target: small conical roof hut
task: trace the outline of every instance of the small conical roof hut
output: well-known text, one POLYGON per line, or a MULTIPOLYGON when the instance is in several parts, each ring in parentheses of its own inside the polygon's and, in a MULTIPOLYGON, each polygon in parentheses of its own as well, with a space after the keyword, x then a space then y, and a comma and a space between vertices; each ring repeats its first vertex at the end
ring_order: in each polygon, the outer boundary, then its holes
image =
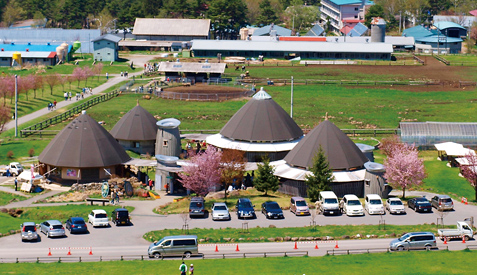
POLYGON ((225 137, 234 140, 254 142, 273 142, 288 141, 297 139, 303 136, 303 132, 286 111, 272 99, 272 97, 262 89, 252 97, 253 98, 240 109, 234 115, 221 130, 220 134, 225 137))
POLYGON ((115 139, 96 121, 84 112, 61 130, 43 151, 39 157, 39 161, 49 165, 61 167, 86 168, 114 166, 128 161, 131 158, 115 139))
POLYGON ((363 168, 364 163, 368 161, 368 160, 355 143, 345 134, 329 120, 325 120, 318 125, 299 142, 287 155, 284 159, 290 166, 309 168, 313 166, 313 158, 318 151, 320 144, 327 156, 331 170, 351 170, 357 168, 363 168))
POLYGON ((137 105, 123 116, 116 124, 110 132, 113 137, 118 140, 142 141, 149 140, 156 140, 157 128, 156 123, 157 121, 152 114, 139 105, 139 101, 137 105))

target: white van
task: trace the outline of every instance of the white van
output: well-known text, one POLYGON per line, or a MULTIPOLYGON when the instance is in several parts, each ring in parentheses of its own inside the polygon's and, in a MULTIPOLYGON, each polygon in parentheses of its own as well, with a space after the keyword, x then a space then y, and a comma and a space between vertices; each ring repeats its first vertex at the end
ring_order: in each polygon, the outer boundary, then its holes
POLYGON ((325 215, 329 214, 330 215, 337 215, 340 213, 339 208, 339 201, 336 195, 333 191, 321 191, 319 194, 318 202, 319 206, 319 212, 324 214, 325 215))
POLYGON ((342 213, 344 213, 349 216, 354 216, 358 215, 360 216, 364 215, 364 210, 361 203, 356 195, 350 194, 344 196, 340 203, 340 205, 342 213))
POLYGON ((158 241, 153 243, 149 247, 148 252, 149 258, 161 258, 165 256, 182 256, 185 258, 190 258, 190 256, 198 254, 198 245, 197 236, 193 235, 180 235, 178 236, 168 236, 158 241))
POLYGON ((373 214, 379 214, 384 215, 385 213, 384 206, 382 200, 380 196, 376 194, 367 194, 365 198, 365 209, 370 215, 373 214))

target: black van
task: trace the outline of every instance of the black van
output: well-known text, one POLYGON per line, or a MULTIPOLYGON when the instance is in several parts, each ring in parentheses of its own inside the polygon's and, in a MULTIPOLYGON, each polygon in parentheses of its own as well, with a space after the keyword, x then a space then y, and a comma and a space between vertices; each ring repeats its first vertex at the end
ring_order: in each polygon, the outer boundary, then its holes
POLYGON ((111 219, 112 223, 116 224, 116 226, 123 225, 129 225, 130 223, 130 218, 128 210, 124 208, 118 208, 112 211, 111 219))

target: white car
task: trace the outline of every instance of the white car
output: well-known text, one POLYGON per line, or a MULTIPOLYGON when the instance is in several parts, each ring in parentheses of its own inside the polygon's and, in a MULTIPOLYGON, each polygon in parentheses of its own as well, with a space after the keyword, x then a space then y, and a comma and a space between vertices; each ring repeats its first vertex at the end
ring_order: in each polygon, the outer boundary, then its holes
POLYGON ((363 216, 364 214, 364 210, 362 205, 359 199, 356 195, 349 194, 344 196, 340 203, 342 212, 349 216, 363 216))
POLYGON ((392 214, 404 214, 406 213, 404 205, 400 199, 398 198, 390 198, 386 200, 386 209, 392 214))
POLYGON ((231 218, 227 205, 224 203, 214 203, 212 209, 212 220, 230 220, 231 218))
POLYGON ((371 215, 372 214, 381 214, 381 215, 385 214, 384 206, 382 200, 380 196, 376 194, 367 194, 365 198, 365 208, 367 212, 371 215))
POLYGON ((88 222, 94 226, 92 227, 101 226, 108 227, 109 225, 108 216, 106 211, 104 210, 98 209, 96 210, 92 210, 91 212, 88 216, 88 222))

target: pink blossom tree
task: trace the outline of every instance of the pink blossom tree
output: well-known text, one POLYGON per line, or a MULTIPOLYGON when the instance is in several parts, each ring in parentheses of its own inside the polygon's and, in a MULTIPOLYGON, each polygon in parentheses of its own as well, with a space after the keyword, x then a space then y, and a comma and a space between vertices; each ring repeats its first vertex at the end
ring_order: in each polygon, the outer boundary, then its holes
POLYGON ((87 86, 87 81, 89 77, 94 76, 94 74, 93 70, 89 67, 84 67, 83 70, 83 75, 85 82, 85 86, 87 86))
POLYGON ((98 78, 98 82, 99 80, 99 78, 103 69, 103 65, 104 67, 103 63, 96 63, 98 64, 94 65, 93 70, 94 74, 96 74, 98 78))
POLYGON ((11 110, 10 106, 1 106, 0 109, 0 131, 1 133, 4 129, 5 124, 11 119, 11 110))
POLYGON ((384 166, 386 167, 386 171, 384 177, 393 188, 401 188, 403 192, 402 198, 405 198, 405 190, 411 187, 421 185, 426 175, 423 160, 418 158, 418 150, 413 146, 402 143, 397 143, 394 147, 390 149, 390 153, 384 161, 384 166))
POLYGON ((53 74, 46 75, 44 79, 46 83, 49 87, 50 89, 50 93, 52 96, 53 92, 53 88, 58 84, 59 84, 59 78, 61 78, 61 76, 57 73, 53 74))
POLYGON ((33 88, 35 84, 35 75, 32 74, 22 77, 22 85, 24 85, 23 89, 24 88, 25 89, 26 99, 28 102, 28 91, 33 89, 33 88))
POLYGON ((477 202, 477 156, 469 154, 465 156, 466 161, 467 159, 468 165, 463 165, 460 167, 462 176, 469 182, 474 189, 475 191, 475 199, 477 202))
POLYGON ((78 80, 78 88, 80 85, 80 81, 84 79, 85 77, 85 73, 83 69, 79 67, 78 67, 73 70, 72 76, 77 82, 78 80))
POLYGON ((392 156, 393 151, 395 151, 401 149, 406 149, 407 144, 403 143, 401 143, 399 138, 397 135, 393 135, 393 136, 385 138, 382 139, 379 145, 379 148, 385 156, 392 156))
POLYGON ((208 146, 205 152, 198 154, 191 158, 190 165, 184 167, 184 172, 179 173, 180 181, 184 187, 189 189, 200 196, 205 196, 215 187, 220 183, 221 173, 221 163, 222 153, 212 146, 208 146))
MULTIPOLYGON (((36 74, 35 73, 32 88, 34 92, 34 98, 36 98, 36 90, 40 89, 44 90, 42 88, 44 83, 44 79, 42 75, 36 74)), ((43 92, 42 95, 43 97, 43 92)))

